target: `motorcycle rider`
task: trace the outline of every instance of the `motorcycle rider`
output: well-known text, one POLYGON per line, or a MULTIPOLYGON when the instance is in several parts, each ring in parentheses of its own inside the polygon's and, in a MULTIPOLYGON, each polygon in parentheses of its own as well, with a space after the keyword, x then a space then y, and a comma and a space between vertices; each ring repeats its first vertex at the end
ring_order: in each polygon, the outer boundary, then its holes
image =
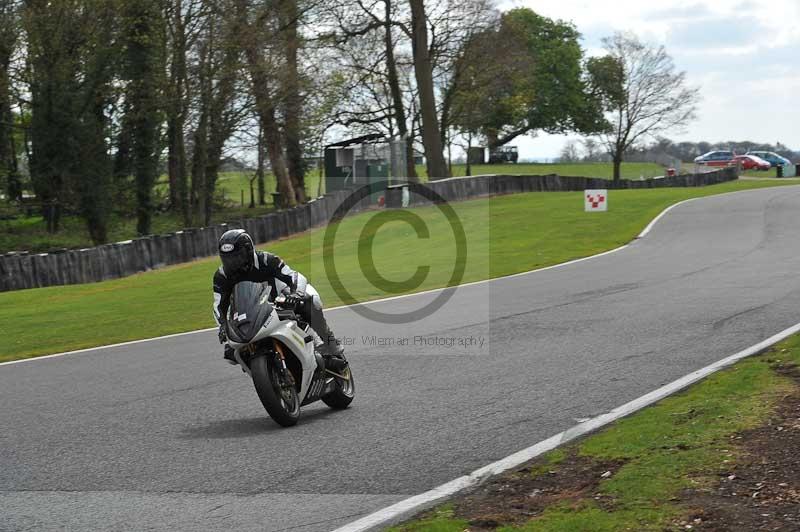
MULTIPOLYGON (((244 229, 233 229, 224 233, 218 241, 218 250, 222 265, 213 276, 214 317, 219 326, 219 339, 221 344, 227 341, 226 323, 231 294, 235 285, 240 281, 267 282, 272 286, 270 301, 274 301, 276 296, 281 294, 285 296, 287 305, 295 307, 296 314, 312 328, 323 341, 318 350, 325 360, 326 366, 334 371, 342 371, 347 365, 343 348, 328 325, 323 315, 321 298, 315 289, 308 282, 305 276, 291 269, 276 255, 266 252, 256 251, 253 240, 244 229)), ((233 349, 225 345, 224 358, 234 365, 233 349)))

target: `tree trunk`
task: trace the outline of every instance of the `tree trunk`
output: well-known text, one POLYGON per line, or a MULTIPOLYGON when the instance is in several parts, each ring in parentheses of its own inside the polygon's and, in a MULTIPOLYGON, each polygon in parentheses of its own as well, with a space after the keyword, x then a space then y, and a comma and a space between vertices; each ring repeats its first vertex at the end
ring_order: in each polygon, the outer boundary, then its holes
POLYGON ((183 128, 184 124, 182 117, 170 121, 168 128, 169 150, 168 156, 169 172, 171 176, 171 183, 174 181, 176 188, 172 206, 177 209, 181 216, 185 225, 190 225, 191 221, 190 207, 188 197, 186 153, 183 128))
POLYGON ((447 160, 448 174, 452 176, 452 143, 450 143, 448 138, 447 147, 447 160))
POLYGON ((292 207, 297 205, 297 197, 284 160, 282 136, 276 118, 276 106, 270 93, 271 85, 270 72, 263 60, 259 46, 260 30, 256 30, 249 21, 248 5, 245 0, 237 0, 235 4, 237 19, 237 32, 239 39, 239 43, 244 53, 250 78, 250 83, 258 115, 264 130, 264 140, 273 173, 276 179, 278 192, 282 193, 284 205, 292 207))
POLYGON ((276 110, 266 82, 266 77, 260 73, 257 65, 255 71, 251 70, 252 84, 260 119, 264 128, 264 142, 273 173, 276 179, 278 192, 281 192, 283 204, 290 207, 298 205, 294 187, 289 175, 284 161, 282 136, 276 118, 276 110))
POLYGON ((248 207, 250 209, 254 209, 256 205, 255 200, 255 195, 254 182, 258 175, 254 175, 253 178, 249 179, 249 185, 250 199, 248 207))
POLYGON ((428 47, 427 22, 425 11, 424 0, 409 0, 412 16, 412 48, 414 60, 414 67, 419 95, 422 120, 423 146, 424 144, 429 179, 445 178, 449 176, 443 153, 443 149, 436 108, 436 102, 434 93, 431 60, 428 47))
POLYGON ((275 120, 275 108, 267 106, 261 119, 265 125, 264 138, 266 148, 276 180, 277 190, 282 196, 282 201, 285 206, 292 207, 297 205, 297 201, 293 184, 289 178, 283 158, 281 136, 275 120))
POLYGON ((231 124, 225 115, 225 107, 232 89, 227 79, 219 82, 217 87, 220 92, 215 97, 209 124, 208 156, 206 161, 205 182, 205 198, 204 225, 210 225, 214 201, 214 197, 224 145, 229 135, 231 124))
POLYGON ((78 136, 77 149, 77 168, 73 170, 79 194, 81 215, 85 220, 90 237, 95 245, 107 243, 107 225, 110 208, 110 187, 113 171, 113 167, 106 140, 110 129, 110 119, 107 115, 106 110, 113 99, 113 64, 112 55, 109 51, 112 46, 113 36, 109 20, 117 14, 107 8, 95 12, 94 16, 101 17, 106 24, 102 24, 97 46, 85 62, 84 74, 89 91, 86 96, 88 103, 86 115, 80 117, 80 127, 73 133, 78 136))
POLYGON ((257 169, 256 173, 258 193, 258 203, 262 206, 266 204, 265 197, 265 184, 264 161, 264 152, 265 148, 264 143, 264 137, 263 126, 260 119, 259 121, 259 129, 257 151, 258 149, 257 158, 257 169))
POLYGON ((182 0, 174 0, 173 5, 174 27, 174 41, 172 45, 172 59, 169 90, 171 100, 169 104, 167 122, 168 158, 168 170, 170 189, 170 204, 172 208, 181 214, 185 225, 191 225, 191 214, 189 202, 187 196, 187 170, 184 131, 186 116, 186 108, 188 97, 185 90, 187 77, 186 54, 187 44, 183 17, 182 0))
POLYGON ((621 178, 621 171, 622 157, 621 153, 618 152, 613 155, 613 182, 619 182, 621 178))
POLYGON ((471 133, 467 135, 467 150, 465 176, 471 176, 471 159, 470 154, 472 146, 472 135, 471 133))
POLYGON ((400 138, 406 142, 405 156, 406 176, 409 182, 419 182, 414 161, 414 154, 413 145, 409 140, 407 118, 399 79, 394 51, 395 46, 392 33, 392 5, 391 0, 384 0, 385 8, 384 28, 385 38, 385 47, 388 82, 393 104, 394 116, 398 129, 400 138))
MULTIPOLYGON (((208 154, 207 137, 208 139, 208 125, 207 112, 202 109, 197 128, 194 133, 193 140, 192 167, 191 178, 192 176, 190 200, 192 204, 193 220, 199 220, 201 213, 205 213, 205 201, 206 179, 205 174, 207 166, 208 154)), ((193 225, 191 219, 188 225, 193 225)))
POLYGON ((204 205, 203 218, 203 225, 208 227, 211 223, 214 203, 214 193, 219 171, 219 163, 221 150, 215 153, 214 148, 209 155, 205 173, 204 205))
POLYGON ((405 157, 407 169, 407 176, 409 181, 415 183, 419 183, 419 178, 416 171, 415 153, 414 146, 413 137, 406 135, 404 139, 405 141, 405 149, 406 155, 405 157))
POLYGON ((94 104, 94 114, 87 119, 82 131, 79 156, 82 174, 78 182, 79 188, 81 216, 85 219, 90 237, 95 245, 107 243, 107 224, 109 205, 108 191, 112 168, 106 144, 107 120, 104 112, 106 101, 99 94, 94 104))
POLYGON ((5 49, 5 43, 3 43, 0 59, 0 177, 5 177, 7 198, 11 200, 18 199, 17 184, 14 179, 13 162, 13 124, 14 116, 11 110, 10 97, 11 98, 8 70, 10 62, 11 49, 5 49))
POLYGON ((490 154, 494 150, 499 146, 499 142, 498 135, 497 131, 491 130, 486 132, 487 147, 490 154))
POLYGON ((285 133, 287 170, 293 186, 297 202, 302 203, 306 202, 305 181, 305 172, 301 142, 301 129, 302 97, 301 99, 298 65, 298 51, 300 43, 300 38, 298 32, 298 14, 297 0, 284 0, 285 31, 284 29, 286 48, 286 66, 284 78, 285 94, 285 133))
POLYGON ((159 71, 160 47, 158 36, 160 32, 159 20, 161 12, 158 0, 142 0, 128 4, 127 22, 129 26, 126 45, 128 66, 127 79, 129 84, 127 97, 130 104, 133 144, 133 162, 136 187, 137 209, 137 232, 141 235, 150 234, 154 207, 152 200, 152 189, 158 175, 159 129, 160 123, 158 93, 159 95, 159 71))
POLYGON ((19 201, 22 199, 22 184, 19 171, 19 165, 17 155, 17 147, 15 137, 13 134, 9 137, 10 143, 10 166, 8 172, 8 178, 7 191, 9 199, 19 201))

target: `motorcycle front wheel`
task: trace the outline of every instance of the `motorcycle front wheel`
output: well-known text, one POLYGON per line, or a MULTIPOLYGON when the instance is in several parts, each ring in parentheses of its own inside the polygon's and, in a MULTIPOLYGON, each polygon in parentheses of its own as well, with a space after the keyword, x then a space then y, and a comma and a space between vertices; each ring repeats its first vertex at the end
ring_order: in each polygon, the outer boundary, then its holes
POLYGON ((290 375, 285 379, 274 363, 265 356, 260 356, 252 360, 250 368, 255 388, 260 400, 270 417, 281 426, 288 427, 296 424, 300 414, 300 403, 296 389, 290 375))

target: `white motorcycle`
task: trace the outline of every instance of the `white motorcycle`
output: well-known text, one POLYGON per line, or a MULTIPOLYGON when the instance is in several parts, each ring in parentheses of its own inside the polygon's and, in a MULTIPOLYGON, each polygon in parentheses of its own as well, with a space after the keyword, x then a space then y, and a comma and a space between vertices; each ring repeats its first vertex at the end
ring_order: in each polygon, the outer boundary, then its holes
POLYGON ((320 342, 309 325, 299 320, 294 308, 288 308, 282 295, 275 298, 274 304, 269 301, 272 289, 268 283, 239 282, 234 288, 228 313, 227 328, 228 345, 235 350, 234 357, 244 372, 251 376, 257 393, 264 407, 272 419, 284 427, 295 425, 299 419, 300 407, 320 400, 333 409, 346 409, 354 398, 355 385, 349 365, 340 373, 327 369, 323 357, 315 351, 320 342))

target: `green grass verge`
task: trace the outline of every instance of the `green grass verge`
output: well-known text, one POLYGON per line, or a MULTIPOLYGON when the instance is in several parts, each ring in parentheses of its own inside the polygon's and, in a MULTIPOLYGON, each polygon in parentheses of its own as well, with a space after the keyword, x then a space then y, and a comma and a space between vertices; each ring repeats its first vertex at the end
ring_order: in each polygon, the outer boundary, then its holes
MULTIPOLYGON (((244 191, 244 198, 245 206, 249 204, 250 198, 250 180, 255 173, 249 172, 228 172, 220 174, 216 188, 218 193, 222 193, 226 199, 235 202, 241 202, 241 192, 244 191)), ((309 197, 317 197, 320 192, 324 194, 324 182, 320 191, 321 174, 316 168, 308 171, 305 177, 305 188, 306 192, 309 197)), ((276 190, 276 183, 274 175, 270 173, 265 175, 265 180, 266 202, 272 204, 272 198, 270 194, 276 190)), ((253 183, 254 192, 257 198, 257 183, 253 183)))
MULTIPOLYGON (((743 172, 742 175, 749 177, 772 178, 777 178, 777 172, 776 168, 773 168, 767 171, 748 170, 743 172)), ((794 174, 794 168, 790 169, 787 169, 785 175, 794 174)))
MULTIPOLYGON (((13 250, 25 250, 34 253, 63 248, 71 249, 93 246, 84 221, 79 216, 65 216, 62 220, 62 230, 55 234, 49 234, 46 229, 46 224, 41 216, 26 218, 20 218, 13 220, 0 220, 0 253, 13 250)), ((215 210, 212 216, 212 223, 230 222, 258 216, 273 211, 273 200, 269 193, 276 189, 273 175, 268 175, 266 181, 266 205, 250 209, 249 174, 238 172, 229 172, 220 174, 217 186, 218 195, 224 196, 226 208, 215 210), (244 189, 244 205, 241 204, 241 193, 244 189)), ((135 217, 126 217, 112 215, 108 224, 108 242, 124 241, 137 236, 136 221, 135 217)), ((152 221, 152 233, 163 234, 184 228, 182 217, 171 212, 155 214, 152 221)), ((310 196, 316 196, 320 181, 319 172, 309 172, 306 182, 306 188, 310 196)), ((163 196, 168 192, 165 176, 156 186, 157 193, 163 196)), ((6 212, 16 212, 16 209, 6 208, 6 212)))
MULTIPOLYGON (((9 360, 211 327, 211 277, 219 262, 212 258, 105 282, 0 293, 0 361, 9 360)), ((513 274, 599 253, 630 242, 647 223, 668 206, 684 199, 740 190, 783 185, 778 181, 737 181, 711 187, 612 191, 608 213, 583 213, 582 193, 525 193, 451 204, 466 231, 468 249, 462 283, 513 274)), ((369 212, 347 218, 340 223, 334 251, 335 263, 341 279, 353 297, 360 301, 447 285, 454 267, 455 247, 449 223, 434 206, 413 210, 427 225, 430 237, 421 239, 407 223, 395 220, 377 229, 365 230, 367 221, 385 211, 369 212), (420 265, 429 266, 429 274, 421 284, 388 293, 366 281, 359 262, 359 251, 371 244, 376 271, 396 283, 412 276, 420 265)), ((281 255, 294 268, 306 274, 330 307, 349 301, 335 293, 323 267, 322 250, 323 229, 318 229, 261 247, 281 255)))
MULTIPOLYGON (((609 179, 613 178, 613 165, 609 163, 521 163, 513 164, 472 165, 471 175, 498 174, 525 175, 536 175, 557 174, 567 176, 582 176, 609 179)), ((621 172, 621 178, 628 179, 650 178, 664 175, 664 167, 655 163, 631 163, 622 163, 621 172)), ((466 176, 466 164, 453 164, 452 169, 452 176, 457 177, 466 176)), ((417 171, 419 176, 427 179, 427 172, 424 165, 417 165, 417 171)))
MULTIPOLYGON (((15 250, 25 250, 34 253, 63 248, 72 249, 92 246, 91 240, 83 220, 76 216, 65 216, 62 222, 62 230, 55 234, 48 233, 42 216, 12 220, 0 220, 0 253, 15 250)), ((217 193, 225 199, 227 207, 212 214, 212 223, 219 223, 257 216, 272 211, 273 201, 270 193, 276 190, 274 174, 265 175, 266 205, 250 209, 250 180, 253 176, 253 172, 222 172, 218 178, 217 193)), ((556 173, 562 175, 612 178, 612 166, 607 163, 582 163, 572 164, 475 165, 471 174, 545 174, 556 173)), ((129 217, 112 216, 108 225, 109 242, 123 241, 133 238, 137 235, 135 218, 129 217)), ((625 163, 622 167, 622 177, 634 179, 663 175, 663 167, 652 163, 625 163)), ((182 218, 172 213, 156 213, 153 219, 152 233, 159 234, 175 231, 184 227, 182 218)), ((324 181, 318 169, 311 169, 306 176, 306 191, 310 198, 325 192, 324 181)), ((155 188, 158 195, 165 196, 168 191, 166 176, 162 176, 155 188)), ((465 165, 454 165, 452 173, 456 176, 465 176, 465 165)), ((418 165, 417 170, 423 181, 427 179, 424 165, 418 165)), ((17 212, 7 204, 0 203, 3 212, 17 212)), ((254 194, 258 193, 254 182, 254 194)))
MULTIPOLYGON (((45 252, 55 249, 64 248, 71 249, 93 246, 84 221, 76 216, 67 216, 62 219, 62 229, 56 234, 48 233, 43 218, 38 216, 13 220, 0 221, 0 254, 12 250, 24 250, 33 253, 45 252)), ((108 242, 124 241, 136 237, 136 226, 137 222, 135 218, 111 216, 108 226, 108 242)), ((273 211, 271 206, 249 209, 236 206, 212 213, 213 224, 254 217, 273 211)), ((181 217, 172 213, 156 213, 152 219, 152 234, 162 234, 178 230, 184 226, 181 217)))
MULTIPOLYGON (((684 489, 713 484, 722 472, 729 471, 737 457, 736 443, 731 438, 737 433, 760 426, 779 401, 796 386, 791 379, 778 374, 772 367, 777 357, 782 364, 800 364, 800 335, 775 346, 771 353, 745 360, 728 369, 714 375, 685 391, 618 422, 604 430, 564 449, 556 449, 538 461, 557 473, 567 451, 600 463, 615 461, 623 463, 610 478, 600 481, 589 496, 563 499, 521 526, 498 526, 498 531, 557 532, 637 530, 641 531, 671 530, 675 520, 686 514, 687 509, 675 501, 684 489)), ((427 531, 460 532, 470 527, 468 521, 459 515, 457 502, 441 506, 419 519, 391 529, 395 532, 427 531)))

